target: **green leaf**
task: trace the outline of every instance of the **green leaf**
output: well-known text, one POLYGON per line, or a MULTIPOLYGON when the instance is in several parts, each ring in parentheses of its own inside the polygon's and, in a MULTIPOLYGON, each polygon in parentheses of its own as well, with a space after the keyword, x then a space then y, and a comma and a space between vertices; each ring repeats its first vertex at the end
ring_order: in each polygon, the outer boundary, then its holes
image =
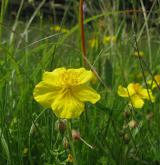
POLYGON ((113 71, 112 64, 108 58, 106 58, 104 62, 104 66, 102 72, 102 74, 105 84, 107 84, 108 87, 112 87, 112 81, 113 71))
POLYGON ((1 130, 0 128, 0 136, 1 144, 7 158, 7 161, 10 162, 10 155, 8 145, 1 130))

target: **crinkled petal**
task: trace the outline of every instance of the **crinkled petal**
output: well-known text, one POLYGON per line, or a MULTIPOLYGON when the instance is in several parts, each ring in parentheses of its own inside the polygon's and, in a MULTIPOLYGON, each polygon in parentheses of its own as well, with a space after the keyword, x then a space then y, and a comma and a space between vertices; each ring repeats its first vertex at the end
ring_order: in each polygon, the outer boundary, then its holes
POLYGON ((94 104, 98 101, 100 100, 101 96, 92 88, 86 85, 82 85, 80 86, 79 86, 74 89, 75 90, 74 94, 75 92, 74 96, 79 100, 83 102, 87 102, 87 101, 92 103, 93 104, 94 104))
POLYGON ((155 97, 153 95, 151 90, 150 89, 146 90, 148 89, 140 89, 142 90, 138 90, 140 91, 138 92, 143 99, 151 100, 151 102, 154 102, 155 101, 155 97))
POLYGON ((59 96, 59 97, 54 100, 51 106, 53 111, 56 115, 57 117, 62 118, 70 119, 71 118, 76 118, 80 116, 80 115, 84 110, 84 103, 75 98, 70 94, 62 95, 64 94, 60 95, 59 96))
POLYGON ((62 82, 61 84, 61 77, 66 71, 66 69, 64 68, 58 68, 56 69, 51 72, 44 72, 43 75, 43 81, 44 81, 53 86, 61 86, 62 82))
POLYGON ((142 100, 139 96, 135 95, 130 98, 131 100, 131 102, 134 108, 142 108, 144 104, 143 98, 142 100))
POLYGON ((136 89, 140 88, 140 84, 136 83, 130 83, 127 87, 127 89, 130 97, 131 96, 133 95, 136 94, 136 89))
POLYGON ((35 100, 39 103, 46 108, 50 108, 53 101, 58 95, 60 89, 56 87, 54 87, 51 85, 46 83, 46 82, 43 81, 41 82, 35 86, 33 94, 35 100))
POLYGON ((118 88, 118 95, 122 97, 129 97, 128 93, 127 88, 124 88, 124 87, 120 85, 118 88))
POLYGON ((67 72, 75 76, 77 80, 77 85, 83 84, 88 82, 92 80, 93 79, 93 75, 92 71, 88 70, 87 70, 84 68, 80 68, 78 69, 68 69, 67 72))

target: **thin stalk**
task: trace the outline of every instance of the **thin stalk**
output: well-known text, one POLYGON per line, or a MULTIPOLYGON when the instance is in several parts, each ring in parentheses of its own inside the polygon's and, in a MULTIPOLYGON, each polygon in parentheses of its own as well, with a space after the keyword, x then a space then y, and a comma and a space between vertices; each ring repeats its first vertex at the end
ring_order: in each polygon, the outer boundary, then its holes
MULTIPOLYGON (((136 36, 134 31, 134 36, 135 44, 134 48, 137 53, 138 51, 138 58, 140 66, 142 73, 146 88, 147 88, 147 92, 149 97, 150 102, 152 102, 151 97, 149 92, 149 88, 147 82, 144 69, 143 66, 143 65, 139 52, 140 52, 138 46, 137 38, 136 37, 136 36)), ((153 105, 152 103, 152 107, 153 109, 153 105)))
POLYGON ((147 35, 148 48, 149 56, 150 68, 152 68, 152 58, 151 45, 151 40, 149 30, 148 21, 146 11, 144 4, 142 0, 140 0, 140 2, 141 4, 144 17, 146 29, 147 35))
POLYGON ((18 49, 22 42, 22 41, 27 33, 28 30, 32 22, 39 11, 46 1, 47 0, 43 0, 38 6, 32 15, 25 28, 23 33, 20 35, 22 36, 19 41, 17 45, 17 49, 18 49))
POLYGON ((68 138, 71 150, 73 157, 73 165, 78 165, 77 162, 76 158, 76 154, 73 142, 71 132, 71 124, 69 120, 67 123, 67 130, 68 138))
POLYGON ((93 146, 92 146, 88 143, 81 137, 80 136, 80 140, 91 149, 93 149, 93 146))
POLYGON ((83 6, 84 0, 80 0, 80 7, 79 11, 80 19, 80 24, 81 38, 81 43, 82 53, 83 65, 86 66, 86 53, 85 40, 84 25, 84 17, 83 6))
POLYGON ((16 27, 17 29, 18 21, 20 16, 20 12, 21 13, 24 2, 24 0, 21 0, 20 6, 18 10, 18 14, 17 12, 16 18, 14 24, 12 28, 12 32, 10 36, 10 42, 9 40, 11 46, 12 43, 14 38, 16 27))
MULTIPOLYGON (((0 10, 1 8, 0 13, 0 21, 3 25, 4 17, 7 7, 8 3, 8 0, 2 0, 1 3, 1 5, 0 10)), ((2 26, 0 26, 0 40, 2 40, 2 26)))

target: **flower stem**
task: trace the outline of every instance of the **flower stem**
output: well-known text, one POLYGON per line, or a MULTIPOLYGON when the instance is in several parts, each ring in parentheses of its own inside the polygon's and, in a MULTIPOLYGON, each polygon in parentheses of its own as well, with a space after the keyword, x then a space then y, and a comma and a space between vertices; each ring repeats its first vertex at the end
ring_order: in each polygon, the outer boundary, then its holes
POLYGON ((92 146, 88 143, 82 138, 80 136, 80 140, 91 149, 93 149, 93 146, 92 146))
POLYGON ((77 163, 76 156, 76 152, 75 151, 73 142, 71 132, 71 124, 69 120, 67 123, 67 130, 68 138, 71 150, 73 157, 73 165, 79 165, 77 163))
POLYGON ((85 67, 86 63, 86 53, 85 40, 84 25, 84 19, 83 4, 84 0, 80 0, 80 7, 79 11, 80 19, 80 24, 81 38, 81 42, 82 54, 83 64, 85 67))

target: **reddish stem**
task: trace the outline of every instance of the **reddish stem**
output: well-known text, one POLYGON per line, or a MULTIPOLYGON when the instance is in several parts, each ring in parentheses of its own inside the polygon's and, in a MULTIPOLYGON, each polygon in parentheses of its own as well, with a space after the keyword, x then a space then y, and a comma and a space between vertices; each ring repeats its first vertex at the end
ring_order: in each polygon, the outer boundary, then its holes
POLYGON ((83 6, 84 0, 80 0, 80 8, 79 13, 80 11, 79 15, 80 13, 80 23, 81 37, 81 43, 82 53, 83 65, 86 66, 86 55, 85 40, 84 25, 84 15, 83 6))

